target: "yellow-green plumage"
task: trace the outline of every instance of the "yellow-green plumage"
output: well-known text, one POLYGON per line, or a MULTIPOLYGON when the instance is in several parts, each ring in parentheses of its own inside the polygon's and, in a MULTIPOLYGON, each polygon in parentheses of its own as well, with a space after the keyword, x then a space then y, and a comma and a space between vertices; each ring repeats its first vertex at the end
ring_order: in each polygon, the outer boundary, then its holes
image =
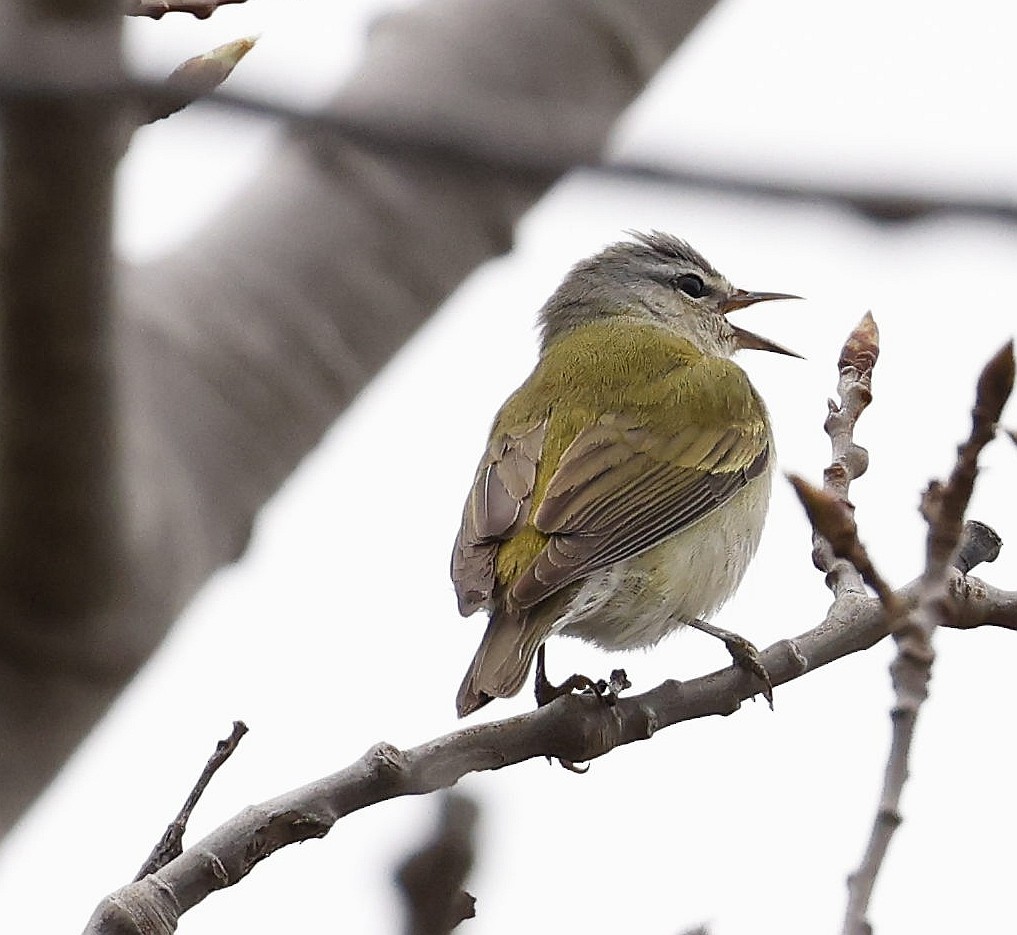
MULTIPOLYGON (((620 317, 591 322, 548 347, 530 378, 506 401, 496 417, 491 435, 497 436, 548 418, 548 423, 534 488, 532 513, 540 503, 562 455, 580 432, 608 412, 626 413, 661 439, 660 456, 688 468, 707 466, 717 472, 744 470, 766 445, 767 431, 762 405, 742 370, 728 359, 705 356, 689 340, 654 325, 620 317), (718 463, 704 458, 715 441, 715 433, 701 432, 701 425, 719 425, 739 429, 743 440, 718 463), (700 430, 689 444, 689 428, 700 430)), ((547 544, 547 536, 530 525, 497 548, 496 578, 501 586, 516 579, 547 544)))
POLYGON ((727 359, 739 346, 791 353, 726 321, 726 312, 784 295, 737 290, 683 241, 655 233, 612 247, 576 266, 540 312, 544 343, 534 372, 499 410, 465 506, 451 566, 461 614, 486 609, 490 622, 456 699, 460 716, 520 689, 537 648, 554 632, 578 636, 610 650, 650 646, 681 625, 710 616, 733 593, 758 543, 767 506, 773 462, 766 410, 742 370, 727 359))

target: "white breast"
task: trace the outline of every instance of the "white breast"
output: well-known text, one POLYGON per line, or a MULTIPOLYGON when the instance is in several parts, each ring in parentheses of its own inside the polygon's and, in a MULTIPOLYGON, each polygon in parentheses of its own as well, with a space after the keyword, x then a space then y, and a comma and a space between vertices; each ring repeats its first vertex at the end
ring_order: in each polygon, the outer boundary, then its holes
POLYGON ((555 631, 592 642, 605 649, 615 650, 650 647, 691 619, 709 619, 735 591, 758 545, 768 505, 772 474, 772 465, 711 515, 640 555, 618 563, 585 580, 555 627, 555 631))

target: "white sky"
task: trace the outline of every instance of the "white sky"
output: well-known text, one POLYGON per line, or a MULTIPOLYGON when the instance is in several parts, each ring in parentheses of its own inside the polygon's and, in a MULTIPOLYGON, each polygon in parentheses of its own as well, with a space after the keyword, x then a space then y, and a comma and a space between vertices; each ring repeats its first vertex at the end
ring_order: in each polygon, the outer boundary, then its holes
MULTIPOLYGON (((248 558, 213 579, 163 647, 0 853, 0 931, 37 931, 42 904, 48 933, 80 930, 101 895, 131 878, 234 717, 252 730, 198 807, 190 843, 241 808, 349 764, 379 739, 410 747, 455 728, 452 698, 482 630, 482 619, 458 619, 446 559, 493 410, 533 365, 533 313, 571 263, 631 229, 662 228, 686 237, 739 286, 799 293, 810 300, 746 311, 744 324, 804 353, 806 362, 746 353, 741 360, 771 407, 782 468, 819 480, 829 452, 821 427, 840 344, 867 308, 873 310, 884 336, 873 403, 857 434, 872 453, 870 473, 852 488, 862 533, 889 579, 902 584, 920 570, 924 532, 915 507, 928 477, 944 472, 964 432, 978 369, 1013 332, 1017 230, 956 218, 880 228, 838 211, 574 176, 558 186, 520 225, 517 250, 474 274, 371 387, 265 511, 248 558), (432 497, 400 500, 396 453, 433 448, 427 420, 452 410, 461 429, 424 485, 432 497), (397 588, 368 560, 400 534, 414 550, 397 588), (376 528, 369 497, 383 488, 407 529, 376 528), (470 353, 482 344, 505 349, 500 355, 470 353)), ((561 931, 564 926, 664 935, 705 920, 715 935, 777 931, 789 935, 839 930, 845 879, 867 838, 889 735, 887 644, 776 690, 776 712, 751 703, 733 717, 683 724, 596 762, 583 778, 535 761, 460 784, 483 804, 480 861, 470 885, 480 914, 463 932, 561 931)), ((805 0, 723 4, 630 114, 616 144, 625 153, 776 176, 1015 198, 1017 135, 1012 131, 1012 51, 1017 5, 862 1, 836 11, 805 0)), ((940 633, 931 700, 922 713, 904 815, 872 907, 877 932, 999 931, 1012 916, 1015 763, 1010 749, 1013 634, 940 633)), ((370 933, 399 930, 400 908, 389 878, 394 863, 427 832, 436 800, 405 799, 348 817, 323 841, 279 852, 234 889, 214 895, 184 917, 181 932, 278 931, 370 933)), ((252 0, 201 23, 185 18, 131 24, 131 50, 144 67, 163 74, 188 55, 239 35, 263 33, 233 86, 311 104, 357 62, 367 22, 390 2, 286 5, 252 0)), ((145 257, 176 242, 250 175, 275 131, 254 121, 195 110, 141 133, 122 171, 120 240, 126 254, 145 257)), ((808 525, 779 479, 763 545, 739 593, 717 620, 764 646, 818 623, 830 598, 811 563, 808 525)), ((697 633, 683 633, 651 653, 612 657, 567 640, 548 647, 552 675, 626 667, 638 690, 726 665, 724 649, 697 633)), ((1013 587, 1017 565, 1012 487, 1017 450, 999 441, 989 451, 971 515, 988 520, 1011 544, 983 577, 1013 587)), ((531 705, 525 693, 474 718, 507 716, 531 705)))

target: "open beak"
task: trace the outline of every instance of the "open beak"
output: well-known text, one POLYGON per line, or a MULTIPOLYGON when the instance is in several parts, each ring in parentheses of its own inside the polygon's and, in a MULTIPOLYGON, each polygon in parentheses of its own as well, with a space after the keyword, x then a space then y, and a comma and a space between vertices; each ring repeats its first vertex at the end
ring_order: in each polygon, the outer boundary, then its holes
MULTIPOLYGON (((800 296, 789 294, 765 292, 755 292, 738 289, 733 292, 722 302, 720 309, 723 314, 750 306, 760 302, 789 299, 800 299, 800 296)), ((738 347, 744 349, 759 349, 803 359, 801 355, 793 351, 754 333, 736 326, 733 326, 738 347)))

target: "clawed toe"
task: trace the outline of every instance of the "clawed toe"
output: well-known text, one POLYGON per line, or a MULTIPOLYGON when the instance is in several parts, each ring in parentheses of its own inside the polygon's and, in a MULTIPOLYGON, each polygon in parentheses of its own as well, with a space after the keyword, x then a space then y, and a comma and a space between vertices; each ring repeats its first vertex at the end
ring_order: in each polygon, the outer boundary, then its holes
POLYGON ((692 627, 721 640, 728 651, 734 664, 756 677, 762 686, 761 693, 768 703, 771 710, 773 710, 773 691, 770 676, 762 661, 760 653, 753 643, 738 634, 720 628, 701 620, 696 620, 689 623, 692 627))
POLYGON ((620 692, 631 686, 624 669, 613 670, 608 680, 602 679, 595 681, 582 674, 574 674, 559 685, 555 685, 548 680, 546 675, 544 646, 540 646, 537 652, 534 693, 538 707, 542 707, 562 696, 574 693, 592 694, 604 700, 609 704, 614 704, 620 692))
MULTIPOLYGON (((621 691, 632 686, 624 669, 613 670, 607 680, 601 679, 595 682, 588 677, 580 674, 574 674, 559 685, 554 685, 546 678, 544 646, 540 646, 537 653, 534 692, 538 707, 542 707, 562 696, 576 692, 595 695, 609 705, 615 704, 621 691)), ((572 761, 558 758, 559 765, 572 772, 581 774, 588 771, 589 765, 580 765, 572 761)))

